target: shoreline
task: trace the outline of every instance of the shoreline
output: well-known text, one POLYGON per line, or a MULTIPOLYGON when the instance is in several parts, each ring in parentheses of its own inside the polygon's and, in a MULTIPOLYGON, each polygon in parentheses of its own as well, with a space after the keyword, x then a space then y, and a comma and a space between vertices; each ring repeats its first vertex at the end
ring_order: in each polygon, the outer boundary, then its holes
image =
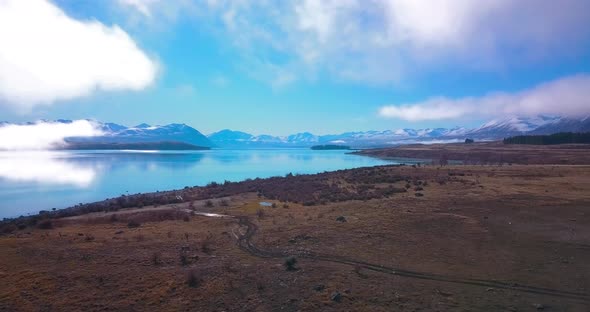
POLYGON ((0 219, 39 214, 39 210, 64 209, 82 203, 89 203, 129 194, 149 193, 157 191, 176 190, 189 186, 204 186, 213 181, 222 184, 225 180, 236 181, 243 181, 249 178, 280 176, 296 171, 307 174, 356 167, 387 164, 392 162, 364 157, 345 155, 343 151, 315 151, 300 149, 244 150, 170 151, 62 151, 26 153, 9 153, 0 156, 6 157, 5 166, 15 167, 2 177, 2 194, 7 194, 1 206, 0 219), (129 178, 130 180, 119 181, 114 177, 129 178), (147 168, 148 164, 150 170, 138 170, 135 168, 147 168))
MULTIPOLYGON (((380 148, 351 151, 345 154, 375 158, 390 161, 404 161, 400 164, 379 165, 349 169, 344 169, 308 174, 299 174, 295 176, 312 176, 326 174, 336 174, 343 171, 394 166, 441 166, 441 158, 444 158, 444 166, 488 165, 518 165, 585 166, 590 165, 590 145, 571 144, 542 146, 532 145, 505 145, 500 142, 481 142, 470 144, 458 143, 422 145, 418 144, 402 145, 390 148, 380 148), (554 157, 564 156, 571 158, 579 155, 579 150, 585 156, 572 163, 559 163, 554 157), (527 153, 538 153, 539 151, 544 152, 544 157, 531 159, 527 153), (516 154, 518 158, 510 158, 516 154), (511 153, 506 153, 506 148, 511 153)), ((183 194, 190 190, 204 189, 206 195, 212 186, 227 185, 232 186, 261 181, 267 181, 272 184, 284 176, 274 176, 265 178, 247 178, 241 181, 221 183, 212 182, 207 185, 161 191, 154 191, 113 197, 62 208, 55 210, 41 210, 37 214, 6 218, 0 221, 0 225, 22 220, 65 217, 103 210, 109 210, 113 203, 119 202, 124 198, 124 207, 130 204, 143 206, 147 202, 159 201, 159 205, 174 203, 182 203, 185 199, 178 199, 177 196, 184 198, 183 194)), ((207 199, 216 197, 199 197, 195 199, 207 199)), ((245 186, 251 190, 254 186, 245 186)))
MULTIPOLYGON (((109 211, 134 207, 153 206, 159 206, 197 200, 215 199, 243 193, 258 192, 262 189, 272 189, 273 184, 280 184, 290 180, 301 180, 293 183, 302 183, 326 176, 343 174, 366 170, 378 170, 383 167, 393 167, 406 166, 406 164, 391 164, 336 170, 310 174, 289 174, 265 178, 248 178, 242 181, 221 183, 213 182, 203 186, 186 187, 181 189, 175 189, 118 196, 97 201, 85 203, 54 210, 42 210, 36 214, 4 219, 0 221, 0 233, 3 226, 17 222, 44 219, 56 219, 82 215, 102 211, 109 211)), ((322 199, 307 196, 302 202, 304 205, 311 206, 316 205, 322 199)), ((290 199, 286 196, 285 200, 290 199)))

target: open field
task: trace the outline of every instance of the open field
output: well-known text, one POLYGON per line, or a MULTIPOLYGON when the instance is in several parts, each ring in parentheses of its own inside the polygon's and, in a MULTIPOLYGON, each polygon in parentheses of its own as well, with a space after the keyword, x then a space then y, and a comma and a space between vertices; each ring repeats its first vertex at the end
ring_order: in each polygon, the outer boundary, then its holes
MULTIPOLYGON (((389 166, 357 169, 314 175, 262 180, 178 191, 179 202, 108 210, 37 221, 36 225, 23 225, 0 237, 0 311, 134 310, 299 311, 538 311, 588 311, 590 302, 590 166, 513 165, 509 166, 389 166), (289 255, 297 259, 294 270, 286 270, 284 260, 289 255), (335 188, 340 189, 338 197, 321 200, 335 188), (311 185, 319 189, 312 197, 302 185, 311 185), (227 216, 199 216, 198 212, 219 213, 227 216), (259 201, 275 202, 275 207, 261 207, 259 201), (251 186, 259 191, 241 192, 251 186)), ((114 200, 100 207, 110 207, 114 200)))
POLYGON ((431 144, 425 145, 419 144, 398 146, 394 148, 372 149, 359 151, 354 154, 384 158, 413 158, 433 160, 437 163, 443 157, 450 160, 457 160, 467 164, 551 164, 590 165, 590 144, 533 145, 505 144, 501 142, 485 142, 468 144, 461 143, 445 144, 431 144))

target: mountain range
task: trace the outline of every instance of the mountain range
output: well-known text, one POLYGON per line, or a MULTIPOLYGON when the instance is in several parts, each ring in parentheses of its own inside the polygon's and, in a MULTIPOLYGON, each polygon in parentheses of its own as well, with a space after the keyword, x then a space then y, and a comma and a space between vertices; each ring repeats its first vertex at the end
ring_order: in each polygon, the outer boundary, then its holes
MULTIPOLYGON (((450 128, 403 129, 379 131, 347 132, 339 134, 317 135, 307 132, 298 133, 286 136, 260 135, 255 135, 244 132, 225 129, 205 136, 197 130, 185 124, 171 124, 160 126, 149 125, 144 123, 132 127, 128 127, 114 123, 98 123, 98 127, 105 133, 101 136, 89 137, 74 137, 66 138, 66 142, 74 146, 92 146, 92 144, 116 144, 122 146, 129 146, 129 144, 166 143, 169 147, 179 143, 192 145, 196 147, 241 148, 307 147, 322 144, 338 144, 350 146, 355 148, 381 147, 401 144, 420 143, 459 142, 469 138, 481 141, 498 140, 511 136, 527 134, 548 134, 560 132, 590 132, 590 117, 578 118, 568 118, 544 116, 534 117, 515 117, 493 120, 473 129, 468 129, 460 127, 450 128)), ((56 122, 65 123, 72 122, 68 120, 57 120, 56 122)), ((0 126, 11 124, 7 122, 0 122, 0 126)))
POLYGON ((239 131, 225 129, 207 136, 217 146, 238 148, 243 147, 307 147, 319 144, 342 144, 357 148, 378 147, 402 144, 417 143, 458 142, 469 138, 482 141, 498 140, 511 136, 527 134, 548 134, 560 132, 590 132, 590 117, 578 119, 545 116, 538 116, 534 117, 515 117, 493 120, 473 129, 459 127, 449 128, 403 129, 379 131, 347 132, 341 134, 321 135, 316 135, 306 132, 286 136, 254 135, 239 131))

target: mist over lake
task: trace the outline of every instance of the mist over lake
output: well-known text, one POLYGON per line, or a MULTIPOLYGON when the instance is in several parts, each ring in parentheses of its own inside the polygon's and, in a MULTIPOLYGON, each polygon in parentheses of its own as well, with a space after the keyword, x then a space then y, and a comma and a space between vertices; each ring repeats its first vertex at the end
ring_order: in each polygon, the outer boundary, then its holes
POLYGON ((239 181, 251 178, 260 178, 284 175, 288 173, 305 174, 359 167, 390 164, 395 162, 347 154, 347 151, 331 150, 314 151, 307 149, 274 149, 240 150, 217 149, 208 151, 71 151, 49 152, 0 152, 0 217, 14 217, 33 213, 54 208, 64 208, 80 203, 91 202, 122 195, 184 188, 186 186, 202 186, 210 182, 239 181))

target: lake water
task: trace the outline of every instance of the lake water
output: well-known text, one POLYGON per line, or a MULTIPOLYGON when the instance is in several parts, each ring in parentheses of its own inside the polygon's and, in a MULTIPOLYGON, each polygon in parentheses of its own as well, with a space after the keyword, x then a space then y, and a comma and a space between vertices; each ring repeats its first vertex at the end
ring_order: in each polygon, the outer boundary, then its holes
POLYGON ((314 173, 367 166, 390 164, 395 162, 348 154, 344 151, 314 151, 307 149, 233 150, 218 149, 205 151, 94 151, 40 152, 0 152, 0 218, 24 215, 54 208, 64 208, 80 203, 91 202, 122 195, 184 188, 186 186, 202 186, 210 182, 239 181, 249 178, 278 176, 290 173, 314 173))

